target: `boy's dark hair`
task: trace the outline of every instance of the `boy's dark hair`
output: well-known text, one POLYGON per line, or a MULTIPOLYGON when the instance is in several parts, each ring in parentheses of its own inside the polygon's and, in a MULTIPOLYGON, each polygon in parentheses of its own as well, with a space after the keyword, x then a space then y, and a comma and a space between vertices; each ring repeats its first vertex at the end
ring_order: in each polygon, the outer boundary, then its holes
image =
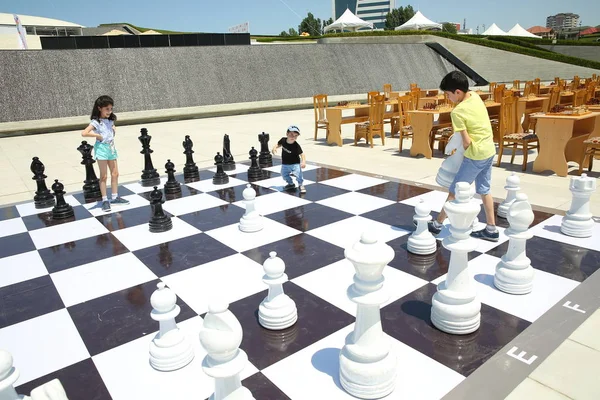
MULTIPOLYGON (((114 102, 112 98, 106 95, 103 95, 96 99, 91 115, 91 119, 94 120, 94 119, 99 121, 100 117, 100 113, 99 108, 105 107, 109 105, 113 105, 114 107, 114 102)), ((117 116, 112 112, 108 119, 116 122, 117 116)))
POLYGON ((455 92, 456 90, 460 90, 464 92, 468 92, 469 88, 469 84, 468 79, 465 74, 459 71, 452 71, 445 76, 442 80, 440 84, 440 90, 444 91, 455 92))

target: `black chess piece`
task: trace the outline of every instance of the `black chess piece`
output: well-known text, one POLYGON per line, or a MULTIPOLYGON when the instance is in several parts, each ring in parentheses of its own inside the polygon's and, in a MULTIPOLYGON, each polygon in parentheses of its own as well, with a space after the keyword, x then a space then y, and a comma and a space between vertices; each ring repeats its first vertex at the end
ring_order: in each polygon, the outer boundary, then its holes
POLYGON ((151 136, 148 135, 148 131, 145 127, 141 129, 141 134, 138 138, 142 145, 142 151, 139 153, 144 154, 144 169, 142 172, 140 185, 144 187, 149 187, 161 184, 160 183, 160 177, 158 172, 153 166, 151 155, 153 152, 150 147, 151 136))
POLYGON ((184 168, 184 178, 185 182, 194 182, 199 180, 199 170, 195 163, 193 159, 193 143, 189 135, 186 135, 183 143, 184 151, 183 153, 186 155, 186 162, 184 168))
POLYGON ((56 198, 56 204, 52 211, 52 218, 56 220, 61 219, 66 219, 74 217, 74 211, 72 206, 65 201, 64 196, 65 193, 64 188, 64 184, 60 183, 58 179, 55 179, 55 183, 52 185, 52 189, 56 198))
POLYGON ((223 159, 224 157, 223 166, 223 170, 226 171, 230 171, 235 170, 236 167, 234 159, 230 150, 230 141, 229 137, 226 133, 224 136, 223 143, 223 159))
POLYGON ((249 153, 250 155, 251 165, 247 172, 248 179, 249 181, 258 180, 262 178, 263 177, 262 170, 258 164, 257 160, 257 156, 258 152, 254 147, 252 147, 249 153))
POLYGON ((37 191, 34 197, 34 204, 36 209, 42 209, 52 207, 55 205, 55 198, 47 187, 45 181, 46 175, 44 174, 45 168, 44 164, 40 161, 38 157, 33 157, 30 169, 34 175, 31 179, 36 180, 37 187, 37 191))
POLYGON ((82 141, 80 146, 76 149, 82 154, 82 159, 81 164, 85 165, 86 177, 83 187, 83 193, 86 203, 99 201, 103 198, 100 189, 99 180, 96 175, 93 164, 96 162, 91 155, 93 147, 85 141, 82 141))
POLYGON ((272 160, 272 156, 268 144, 270 138, 268 133, 263 132, 258 135, 258 139, 261 145, 261 149, 259 157, 259 166, 262 168, 270 167, 273 165, 272 160))
POLYGON ((216 172, 213 177, 213 184, 217 185, 221 185, 229 183, 229 177, 223 170, 223 157, 218 151, 217 154, 214 159, 215 160, 215 164, 217 168, 216 172))
POLYGON ((171 230, 173 226, 172 221, 170 217, 164 213, 162 206, 164 202, 162 198, 162 192, 158 190, 157 186, 154 186, 154 190, 150 193, 150 201, 152 206, 152 210, 153 214, 149 223, 149 228, 150 232, 155 233, 165 232, 171 230))
POLYGON ((180 183, 176 180, 174 174, 175 172, 174 165, 169 158, 165 166, 166 172, 168 175, 168 179, 164 186, 165 195, 175 195, 181 193, 181 187, 180 183))

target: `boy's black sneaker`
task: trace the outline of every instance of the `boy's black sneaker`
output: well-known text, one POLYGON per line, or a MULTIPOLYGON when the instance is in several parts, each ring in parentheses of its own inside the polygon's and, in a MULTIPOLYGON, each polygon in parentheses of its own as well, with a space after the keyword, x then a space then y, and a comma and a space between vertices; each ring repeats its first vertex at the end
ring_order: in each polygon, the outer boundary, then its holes
POLYGON ((471 237, 477 238, 490 241, 493 242, 497 242, 499 239, 499 232, 497 229, 494 233, 490 232, 485 228, 482 230, 478 231, 474 231, 471 233, 471 237))
POLYGON ((285 191, 294 190, 296 188, 295 184, 286 184, 288 185, 284 186, 283 190, 285 191))
MULTIPOLYGON (((435 226, 433 221, 428 221, 428 231, 434 235, 438 235, 441 231, 443 227, 443 225, 438 228, 435 226)), ((417 221, 413 219, 413 224, 416 228, 418 225, 417 221)))

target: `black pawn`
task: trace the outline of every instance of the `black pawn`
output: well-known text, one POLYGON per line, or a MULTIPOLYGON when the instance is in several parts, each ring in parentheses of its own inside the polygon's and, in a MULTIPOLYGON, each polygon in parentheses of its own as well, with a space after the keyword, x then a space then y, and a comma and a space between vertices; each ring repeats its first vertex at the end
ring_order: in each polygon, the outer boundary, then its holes
POLYGON ((168 179, 164 186, 164 191, 166 195, 175 195, 181 193, 181 187, 180 183, 176 180, 174 174, 175 172, 174 165, 169 158, 168 161, 165 165, 166 172, 168 175, 168 179))
POLYGON ((199 180, 199 170, 195 163, 193 159, 193 155, 194 151, 192 150, 193 146, 193 142, 191 140, 189 135, 186 135, 183 143, 184 151, 183 153, 186 155, 186 162, 184 168, 184 178, 185 182, 193 182, 199 180))
POLYGON ((247 172, 248 179, 249 181, 262 179, 261 178, 263 177, 261 168, 259 166, 257 162, 257 154, 258 154, 257 150, 253 147, 252 147, 249 153, 250 155, 251 165, 247 172))
POLYGON ((55 183, 52 185, 52 189, 56 198, 56 204, 52 211, 52 218, 57 220, 62 219, 66 219, 74 217, 74 211, 72 206, 67 203, 64 198, 65 191, 64 190, 64 185, 57 180, 59 179, 55 179, 55 183))
POLYGON ((270 167, 272 166, 272 156, 268 146, 269 138, 269 134, 263 132, 258 135, 258 139, 261 145, 261 149, 259 157, 259 164, 261 168, 270 167))
POLYGON ((81 164, 85 165, 86 177, 83 187, 83 194, 86 202, 95 202, 102 199, 102 195, 100 190, 99 181, 95 173, 93 164, 96 162, 91 155, 93 147, 85 141, 82 141, 80 146, 76 149, 82 154, 82 159, 81 164))
POLYGON ((144 169, 141 176, 141 186, 145 187, 149 187, 161 184, 159 175, 157 171, 153 166, 151 155, 154 152, 150 148, 151 135, 150 137, 146 128, 141 128, 141 134, 138 138, 142 145, 142 151, 139 153, 144 154, 144 169))
POLYGON ((226 133, 224 136, 223 143, 223 170, 226 171, 230 171, 235 170, 236 167, 235 162, 230 149, 230 141, 229 137, 226 133))
POLYGON ((42 209, 52 207, 55 205, 55 198, 47 187, 45 181, 46 175, 44 174, 45 168, 44 164, 40 161, 38 157, 33 157, 30 169, 34 175, 31 179, 36 180, 37 190, 34 199, 35 209, 42 209))
POLYGON ((223 157, 218 151, 217 154, 214 159, 215 160, 215 164, 217 168, 215 175, 213 177, 213 184, 217 185, 221 185, 229 183, 229 178, 227 174, 223 171, 223 157))
POLYGON ((150 232, 155 233, 165 232, 172 229, 172 222, 171 218, 164 213, 162 206, 164 202, 162 198, 162 192, 158 190, 157 186, 154 186, 154 190, 150 193, 150 200, 152 207, 153 216, 149 222, 149 228, 150 232))

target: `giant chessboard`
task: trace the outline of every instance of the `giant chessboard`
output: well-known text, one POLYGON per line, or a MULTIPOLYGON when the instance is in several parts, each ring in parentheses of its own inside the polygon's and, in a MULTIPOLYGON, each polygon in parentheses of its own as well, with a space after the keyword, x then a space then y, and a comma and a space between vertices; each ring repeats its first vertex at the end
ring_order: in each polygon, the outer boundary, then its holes
POLYGON ((430 321, 431 301, 437 284, 446 278, 450 254, 440 243, 449 233, 446 227, 438 237, 438 251, 430 256, 415 256, 406 251, 407 236, 413 231, 414 206, 423 199, 431 205, 434 218, 443 206, 447 193, 389 179, 317 165, 308 165, 304 172, 307 193, 284 192, 278 165, 264 169, 263 178, 250 183, 257 193, 256 207, 264 217, 264 229, 256 233, 242 233, 237 225, 244 212, 242 192, 246 187, 248 163, 238 163, 226 185, 216 186, 212 183, 213 170, 201 170, 199 181, 185 183, 181 174, 182 196, 168 199, 162 207, 172 217, 173 229, 163 233, 149 233, 148 224, 152 212, 148 197, 152 189, 134 182, 122 185, 120 194, 131 202, 105 214, 96 203, 85 203, 82 193, 66 194, 66 199, 75 209, 74 219, 52 220, 50 209, 35 209, 33 201, 0 208, 0 347, 11 353, 21 376, 15 385, 18 393, 29 394, 31 389, 58 377, 70 400, 207 399, 214 391, 214 382, 201 369, 204 352, 197 335, 213 295, 222 295, 244 329, 241 347, 250 358, 241 381, 259 400, 304 399, 351 399, 339 384, 339 352, 355 323, 356 305, 347 298, 346 288, 353 283, 354 266, 344 257, 344 249, 358 241, 363 231, 370 230, 395 250, 395 257, 384 270, 385 284, 392 297, 381 308, 382 326, 398 359, 397 385, 391 399, 503 398, 557 346, 561 330, 568 324, 578 325, 591 313, 578 311, 597 307, 580 290, 593 283, 597 294, 600 289, 600 222, 591 238, 579 239, 560 234, 561 215, 536 211, 526 251, 536 272, 533 293, 519 296, 504 294, 493 287, 495 266, 508 248, 507 220, 498 219, 501 241, 494 243, 476 239, 479 247, 469 254, 469 266, 482 304, 480 329, 465 336, 449 335, 435 328, 430 321), (151 319, 150 297, 161 280, 177 294, 181 312, 176 320, 195 345, 195 359, 187 366, 174 372, 158 372, 149 365, 149 344, 158 330, 158 323, 151 319), (298 323, 283 331, 268 331, 258 324, 257 309, 267 292, 262 264, 273 250, 285 262, 288 279, 283 288, 298 306, 298 323), (550 336, 547 326, 560 321, 550 336))

